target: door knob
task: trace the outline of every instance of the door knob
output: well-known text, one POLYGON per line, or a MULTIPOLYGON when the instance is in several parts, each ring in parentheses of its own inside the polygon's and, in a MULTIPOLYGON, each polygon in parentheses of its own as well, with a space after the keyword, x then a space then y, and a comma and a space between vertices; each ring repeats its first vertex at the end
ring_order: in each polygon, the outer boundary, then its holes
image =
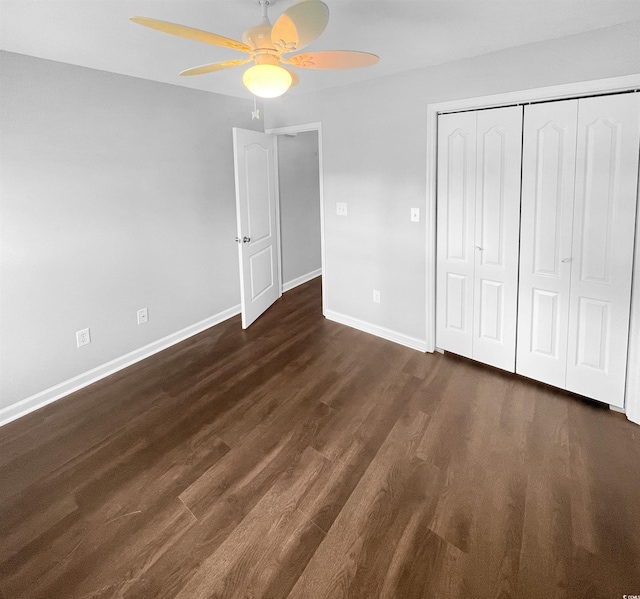
POLYGON ((243 243, 247 243, 251 241, 250 237, 244 236, 242 240, 243 243))
POLYGON ((476 245, 475 248, 480 251, 483 251, 483 248, 479 246, 476 245))
POLYGON ((563 258, 562 263, 567 263, 571 262, 572 258, 570 257, 564 259, 563 258))

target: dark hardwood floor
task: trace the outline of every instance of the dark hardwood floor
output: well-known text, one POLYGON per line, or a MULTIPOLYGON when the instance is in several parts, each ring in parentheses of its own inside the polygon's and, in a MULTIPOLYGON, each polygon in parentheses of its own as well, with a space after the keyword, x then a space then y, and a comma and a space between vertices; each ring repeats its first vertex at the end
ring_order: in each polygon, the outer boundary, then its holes
POLYGON ((237 317, 0 429, 0 598, 270 598, 277 599, 364 598, 519 598, 622 599, 624 594, 640 594, 640 428, 608 409, 525 379, 449 355, 426 355, 322 319, 319 278, 286 294, 246 332, 237 317))

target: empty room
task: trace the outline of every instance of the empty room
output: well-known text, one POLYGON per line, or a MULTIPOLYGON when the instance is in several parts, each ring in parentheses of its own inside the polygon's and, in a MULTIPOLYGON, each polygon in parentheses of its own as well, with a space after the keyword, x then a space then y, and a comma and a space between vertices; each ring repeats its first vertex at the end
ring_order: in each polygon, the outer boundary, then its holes
POLYGON ((628 0, 0 0, 0 599, 197 598, 326 599, 618 599, 640 596, 640 2, 628 0))

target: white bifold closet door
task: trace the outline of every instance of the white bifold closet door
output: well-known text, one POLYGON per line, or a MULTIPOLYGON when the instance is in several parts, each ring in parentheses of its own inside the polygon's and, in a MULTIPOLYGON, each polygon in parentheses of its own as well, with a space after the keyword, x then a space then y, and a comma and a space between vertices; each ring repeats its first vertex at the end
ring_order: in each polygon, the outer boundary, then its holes
POLYGON ((564 389, 566 382, 567 356, 575 178, 576 134, 578 107, 577 99, 526 106, 524 117, 520 264, 517 357, 516 372, 564 389))
POLYGON ((567 375, 566 389, 620 407, 624 404, 636 214, 640 128, 640 94, 634 93, 579 100, 576 166, 576 180, 572 260, 567 375))
POLYGON ((519 373, 619 407, 623 406, 626 374, 635 225, 640 127, 640 94, 623 94, 529 106, 525 109, 517 368, 519 373))
POLYGON ((475 260, 474 237, 475 233, 476 153, 476 112, 465 112, 438 116, 437 224, 436 343, 438 347, 466 357, 472 358, 474 276, 475 260))
POLYGON ((515 364, 520 199, 522 108, 517 106, 462 113, 440 115, 438 122, 437 246, 436 344, 442 349, 463 355, 514 372, 515 364))

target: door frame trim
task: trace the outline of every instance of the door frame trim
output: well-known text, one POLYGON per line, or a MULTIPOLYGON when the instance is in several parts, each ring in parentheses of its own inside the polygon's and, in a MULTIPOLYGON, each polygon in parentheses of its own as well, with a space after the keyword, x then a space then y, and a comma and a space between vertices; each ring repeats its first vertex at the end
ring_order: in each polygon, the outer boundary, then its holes
MULTIPOLYGON (((299 133, 311 131, 317 131, 318 141, 319 194, 320 203, 321 251, 322 301, 322 310, 323 316, 326 304, 326 283, 325 270, 326 266, 325 255, 325 225, 323 171, 322 122, 314 122, 310 123, 280 127, 266 128, 264 133, 276 135, 275 177, 276 185, 276 191, 278 198, 278 232, 280 231, 279 216, 280 204, 279 197, 278 149, 277 136, 292 133, 299 133)), ((279 268, 282 269, 281 240, 279 232, 279 239, 278 247, 279 257, 279 268)), ((281 274, 280 279, 280 297, 283 292, 283 283, 281 274)))
MULTIPOLYGON (((640 90, 640 74, 573 83, 442 102, 427 104, 427 113, 426 216, 425 222, 426 230, 426 341, 427 351, 432 352, 436 349, 435 343, 436 253, 436 188, 437 158, 437 120, 439 114, 504 106, 515 104, 524 104, 640 90)), ((636 242, 633 280, 628 365, 632 356, 640 357, 640 248, 636 242)), ((625 398, 625 411, 628 419, 640 424, 640 374, 634 375, 628 366, 625 398)), ((640 239, 640 205, 636 212, 636 240, 640 239)))

